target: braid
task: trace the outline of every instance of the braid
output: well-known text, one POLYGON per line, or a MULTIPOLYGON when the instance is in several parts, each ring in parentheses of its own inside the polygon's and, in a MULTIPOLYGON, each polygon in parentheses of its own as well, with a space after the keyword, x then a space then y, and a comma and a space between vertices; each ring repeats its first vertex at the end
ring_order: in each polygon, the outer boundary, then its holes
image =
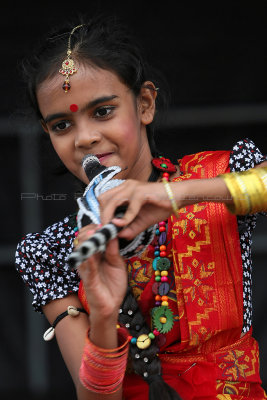
MULTIPOLYGON (((156 341, 152 341, 150 346, 145 349, 140 349, 135 345, 130 345, 130 355, 135 373, 141 376, 149 385, 149 400, 181 400, 181 397, 168 385, 163 381, 161 374, 161 365, 160 360, 157 354, 159 350, 156 341)), ((119 313, 119 322, 127 328, 132 336, 136 337, 142 334, 147 334, 151 331, 145 321, 129 285, 119 313)))

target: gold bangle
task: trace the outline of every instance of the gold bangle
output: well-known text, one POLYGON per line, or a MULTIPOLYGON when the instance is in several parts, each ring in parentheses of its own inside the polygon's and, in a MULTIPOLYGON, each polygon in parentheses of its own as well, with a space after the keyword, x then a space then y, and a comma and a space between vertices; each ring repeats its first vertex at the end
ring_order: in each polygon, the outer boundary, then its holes
POLYGON ((255 168, 242 172, 236 172, 219 175, 223 178, 232 197, 234 204, 226 204, 226 205, 230 212, 239 215, 243 215, 265 211, 267 211, 267 168, 255 168))
POLYGON ((260 177, 265 190, 267 191, 267 167, 261 167, 253 170, 256 171, 259 176, 260 177))
POLYGON ((245 185, 250 198, 251 206, 250 214, 251 213, 255 213, 261 210, 261 196, 263 187, 262 186, 261 181, 257 174, 256 173, 254 174, 253 170, 250 170, 243 173, 241 178, 245 185))
POLYGON ((225 182, 233 200, 233 204, 226 204, 229 211, 234 214, 240 215, 244 215, 249 213, 251 209, 250 198, 247 192, 246 187, 240 178, 235 172, 226 174, 219 175, 225 182))
POLYGON ((173 211, 177 218, 179 217, 178 208, 176 202, 174 198, 173 193, 169 184, 169 183, 165 177, 163 177, 162 180, 163 183, 169 199, 171 203, 173 211))
MULTIPOLYGON (((252 198, 252 213, 262 212, 263 211, 267 211, 267 168, 255 168, 250 170, 250 178, 249 184, 253 187, 252 198)), ((247 171, 247 175, 249 175, 248 173, 249 171, 247 171)))

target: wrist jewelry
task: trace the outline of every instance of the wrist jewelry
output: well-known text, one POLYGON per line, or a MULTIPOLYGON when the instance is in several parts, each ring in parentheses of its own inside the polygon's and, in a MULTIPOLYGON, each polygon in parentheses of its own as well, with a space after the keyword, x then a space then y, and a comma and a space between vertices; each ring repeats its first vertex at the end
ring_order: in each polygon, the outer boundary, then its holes
POLYGON ((169 184, 168 180, 164 177, 163 176, 162 181, 163 183, 168 196, 170 201, 175 215, 178 217, 178 208, 176 202, 174 198, 173 193, 169 184))
POLYGON ((118 328, 118 347, 114 349, 104 349, 97 346, 92 343, 89 338, 89 329, 87 335, 82 357, 81 365, 79 375, 80 380, 86 389, 96 393, 105 394, 115 393, 121 386, 124 376, 126 368, 129 346, 129 339, 127 330, 124 328, 118 328))
POLYGON ((231 213, 238 215, 254 214, 258 212, 267 211, 267 168, 254 168, 243 172, 236 172, 220 175, 218 176, 223 178, 231 195, 233 200, 233 204, 225 204, 231 213))

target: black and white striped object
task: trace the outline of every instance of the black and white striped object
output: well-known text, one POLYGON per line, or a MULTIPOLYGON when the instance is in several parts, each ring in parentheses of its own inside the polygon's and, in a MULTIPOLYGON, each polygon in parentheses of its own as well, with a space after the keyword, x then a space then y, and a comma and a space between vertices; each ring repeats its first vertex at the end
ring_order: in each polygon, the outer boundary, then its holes
MULTIPOLYGON (((100 213, 97 198, 100 194, 123 183, 125 180, 112 179, 117 173, 121 171, 120 167, 115 166, 111 167, 106 167, 101 165, 97 157, 93 155, 87 155, 83 161, 83 167, 90 182, 85 191, 83 196, 77 200, 79 206, 79 210, 77 216, 77 224, 79 229, 83 226, 92 223, 100 224, 100 213)), ((120 230, 122 229, 110 222, 99 229, 88 239, 84 242, 74 251, 70 255, 68 259, 69 266, 73 269, 77 268, 81 263, 94 254, 98 252, 104 252, 107 244, 109 240, 115 238, 120 230)), ((123 239, 119 239, 120 254, 127 259, 142 253, 151 242, 155 234, 156 224, 138 235, 134 239, 130 241, 123 239)), ((115 214, 116 217, 122 217, 126 209, 125 205, 116 209, 115 214)))
POLYGON ((79 247, 75 251, 71 253, 68 259, 68 262, 71 268, 74 269, 78 267, 81 263, 94 254, 98 252, 104 252, 108 241, 116 237, 119 230, 113 223, 110 223, 105 225, 97 231, 79 247))

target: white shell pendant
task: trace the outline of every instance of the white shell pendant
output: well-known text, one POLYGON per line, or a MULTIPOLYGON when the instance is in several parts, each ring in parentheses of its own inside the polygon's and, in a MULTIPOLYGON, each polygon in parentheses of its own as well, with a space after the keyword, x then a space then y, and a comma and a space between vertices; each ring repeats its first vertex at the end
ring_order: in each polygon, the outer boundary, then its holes
POLYGON ((72 306, 68 306, 67 311, 70 316, 74 317, 78 316, 80 312, 78 311, 76 307, 72 306))
POLYGON ((53 327, 49 327, 51 328, 48 328, 45 332, 43 336, 43 338, 45 341, 49 341, 53 339, 55 335, 55 329, 53 327))

